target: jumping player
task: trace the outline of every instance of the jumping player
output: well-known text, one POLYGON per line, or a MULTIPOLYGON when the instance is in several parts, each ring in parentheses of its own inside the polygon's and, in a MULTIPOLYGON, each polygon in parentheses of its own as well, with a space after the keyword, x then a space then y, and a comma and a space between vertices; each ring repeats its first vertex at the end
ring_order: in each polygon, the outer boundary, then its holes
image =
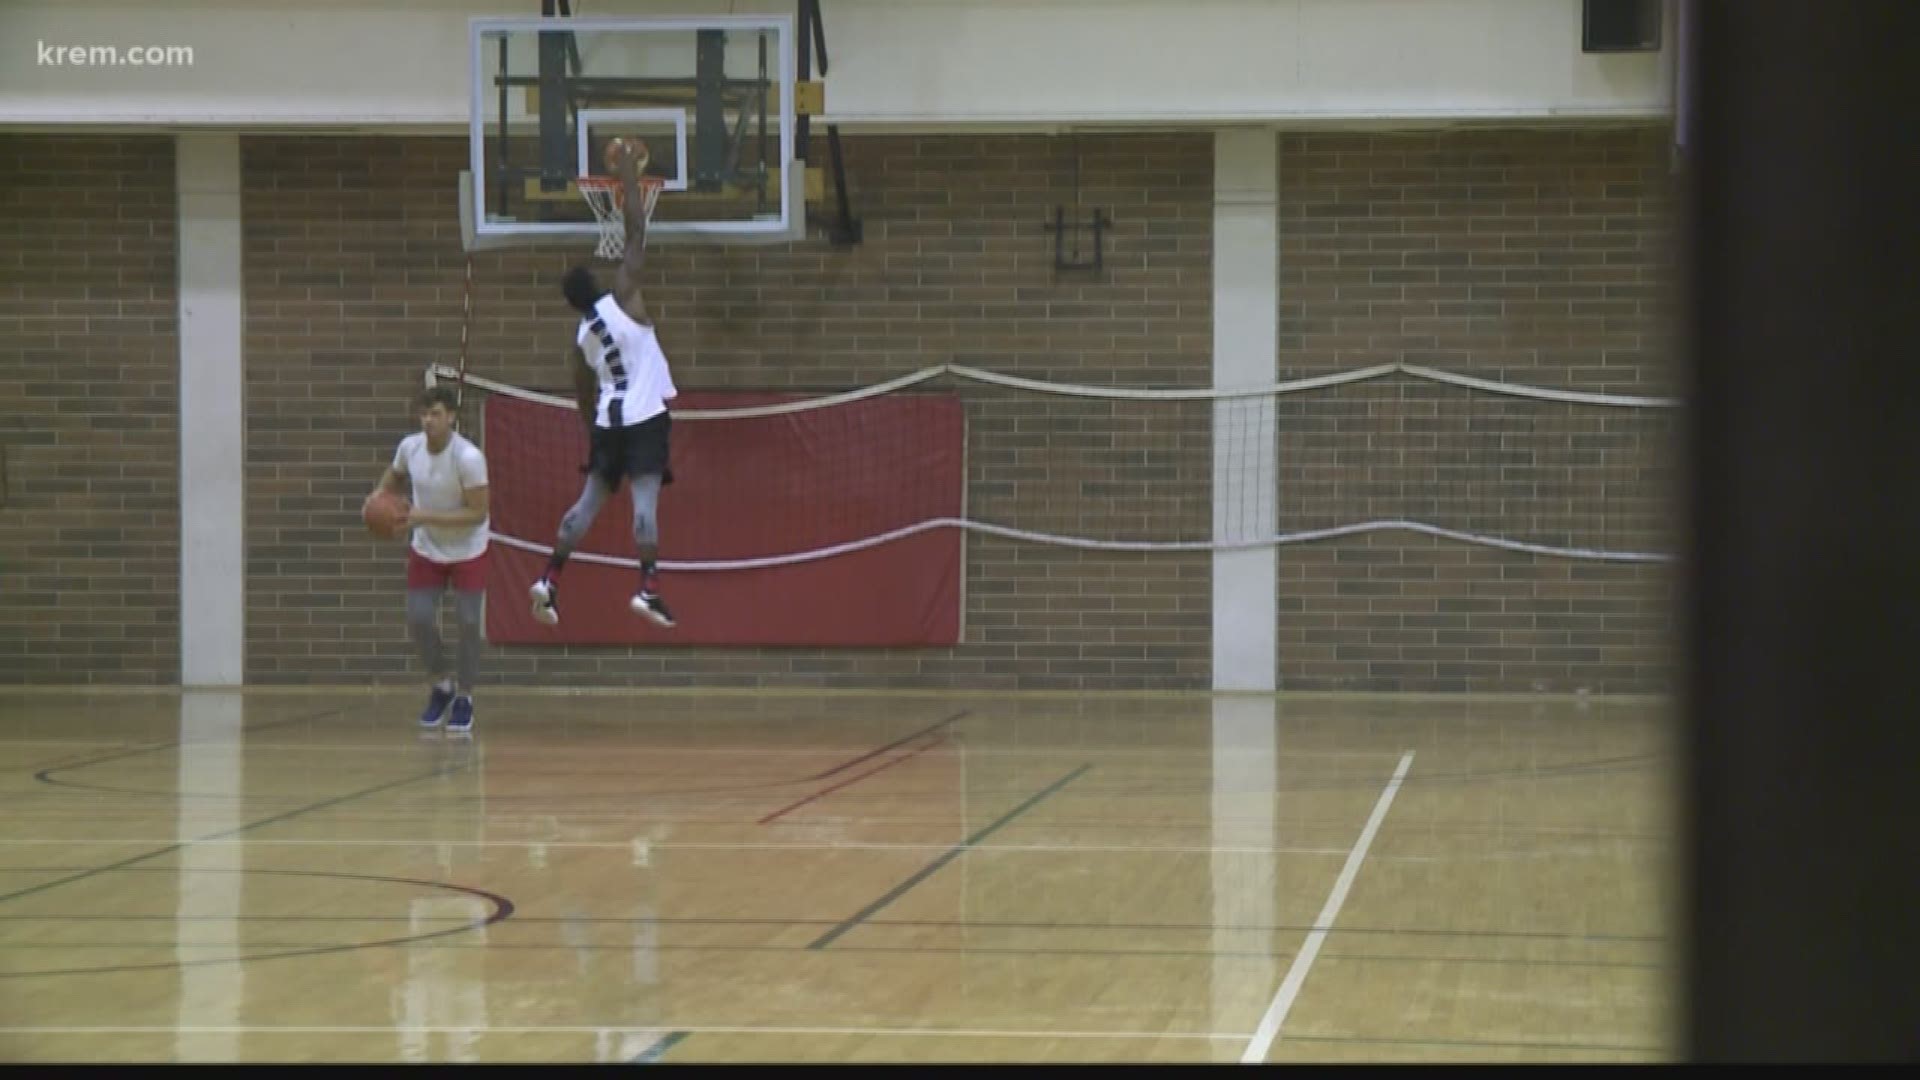
POLYGON ((545 625, 558 624, 558 581, 569 557, 623 479, 631 484, 634 536, 641 568, 639 585, 629 609, 667 628, 676 622, 659 591, 657 560, 659 533, 658 505, 662 486, 672 481, 669 459, 670 416, 667 404, 677 393, 638 282, 644 252, 647 215, 639 211, 638 174, 645 160, 643 151, 617 139, 608 149, 609 161, 619 172, 626 205, 633 210, 624 215, 626 246, 611 292, 603 288, 587 265, 575 266, 562 279, 562 293, 581 318, 569 359, 579 409, 589 428, 589 471, 580 498, 562 517, 548 568, 529 589, 533 616, 545 625))

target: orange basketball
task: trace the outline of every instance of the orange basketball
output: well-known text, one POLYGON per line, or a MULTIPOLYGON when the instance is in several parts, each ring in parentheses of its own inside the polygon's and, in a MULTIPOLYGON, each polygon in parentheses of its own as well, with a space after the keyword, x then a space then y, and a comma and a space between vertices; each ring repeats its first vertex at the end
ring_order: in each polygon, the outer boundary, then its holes
POLYGON ((604 154, 604 161, 610 173, 618 175, 624 154, 631 153, 636 159, 636 171, 643 170, 651 157, 643 140, 616 137, 608 142, 604 154))
POLYGON ((363 522, 371 535, 385 539, 396 538, 404 533, 404 524, 411 509, 409 501, 396 494, 383 490, 369 497, 363 505, 363 522))

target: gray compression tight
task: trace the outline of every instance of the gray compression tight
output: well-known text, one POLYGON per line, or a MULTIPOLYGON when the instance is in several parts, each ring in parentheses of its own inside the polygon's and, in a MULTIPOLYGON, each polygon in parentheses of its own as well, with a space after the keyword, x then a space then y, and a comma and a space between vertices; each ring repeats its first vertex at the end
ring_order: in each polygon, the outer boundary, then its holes
MULTIPOLYGON (((578 500, 565 514, 559 528, 555 554, 556 561, 565 561, 589 529, 612 492, 605 479, 595 473, 589 476, 578 500)), ((631 483, 633 507, 633 534, 636 544, 643 546, 657 545, 659 537, 658 505, 662 484, 662 475, 655 473, 633 477, 631 483)))
MULTIPOLYGON (((406 610, 409 629, 423 664, 431 677, 437 678, 445 676, 444 651, 438 628, 439 589, 409 589, 407 595, 406 610)), ((483 591, 459 592, 454 593, 459 632, 457 655, 457 686, 463 692, 470 692, 476 683, 482 635, 483 591)))

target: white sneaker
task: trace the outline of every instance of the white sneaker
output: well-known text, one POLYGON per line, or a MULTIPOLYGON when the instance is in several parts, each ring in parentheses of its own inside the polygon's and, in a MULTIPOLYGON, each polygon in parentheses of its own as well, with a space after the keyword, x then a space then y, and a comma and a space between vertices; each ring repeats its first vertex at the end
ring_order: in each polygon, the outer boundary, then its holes
POLYGON ((662 627, 671 628, 676 625, 676 621, 664 602, 656 593, 642 591, 633 596, 630 602, 630 611, 650 619, 662 627))
POLYGON ((543 577, 535 582, 529 589, 532 616, 539 622, 548 626, 558 625, 559 617, 555 603, 558 590, 543 577))

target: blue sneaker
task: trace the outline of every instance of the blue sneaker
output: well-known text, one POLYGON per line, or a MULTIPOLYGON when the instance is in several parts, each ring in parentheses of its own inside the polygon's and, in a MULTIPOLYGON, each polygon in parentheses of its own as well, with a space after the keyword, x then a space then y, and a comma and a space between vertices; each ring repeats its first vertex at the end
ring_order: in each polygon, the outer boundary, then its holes
POLYGON ((473 706, 470 696, 462 695, 454 699, 450 716, 447 721, 447 730, 452 733, 470 732, 473 721, 473 706))
POLYGON ((451 689, 444 689, 436 685, 432 690, 426 707, 419 719, 419 725, 423 728, 434 728, 439 726, 448 707, 454 700, 454 695, 451 689))

